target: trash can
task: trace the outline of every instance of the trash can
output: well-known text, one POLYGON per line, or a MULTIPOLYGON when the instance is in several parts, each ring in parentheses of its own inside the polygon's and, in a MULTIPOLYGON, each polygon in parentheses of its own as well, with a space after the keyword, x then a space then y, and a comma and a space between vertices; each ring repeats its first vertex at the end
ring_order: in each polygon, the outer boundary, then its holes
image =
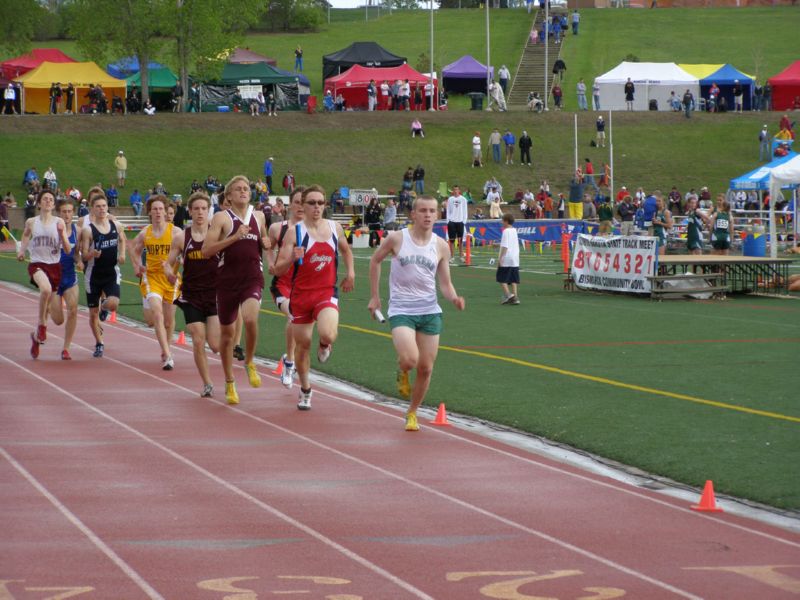
POLYGON ((307 112, 308 114, 312 114, 316 111, 317 101, 316 97, 314 96, 309 96, 307 100, 307 112))
POLYGON ((757 257, 766 257, 766 248, 767 235, 765 234, 763 226, 758 226, 749 231, 748 230, 742 246, 742 252, 744 256, 757 257))
POLYGON ((471 110, 483 111, 483 100, 486 94, 479 92, 474 92, 467 94, 471 100, 471 110))

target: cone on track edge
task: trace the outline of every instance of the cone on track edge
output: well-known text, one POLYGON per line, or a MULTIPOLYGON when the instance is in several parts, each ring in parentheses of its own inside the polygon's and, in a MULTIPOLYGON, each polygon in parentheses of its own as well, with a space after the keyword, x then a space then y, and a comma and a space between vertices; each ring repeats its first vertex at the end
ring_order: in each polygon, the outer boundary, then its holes
POLYGON ((448 422, 446 412, 445 403, 440 403, 438 409, 436 416, 434 420, 429 423, 440 426, 451 426, 451 423, 448 422))
POLYGON ((177 345, 185 346, 186 344, 185 331, 180 331, 177 340, 177 345))
POLYGON ((271 373, 274 375, 279 376, 282 374, 283 370, 283 360, 279 359, 277 363, 276 367, 271 373))
POLYGON ((465 261, 466 266, 471 266, 471 245, 470 236, 467 236, 466 241, 466 247, 465 251, 466 259, 466 263, 465 261))
POLYGON ((723 509, 717 506, 716 503, 712 480, 706 480, 699 505, 692 505, 691 509, 696 511, 705 512, 723 512, 723 509))
POLYGON ((113 324, 116 323, 117 323, 117 315, 116 311, 111 311, 111 313, 109 317, 109 323, 113 324))

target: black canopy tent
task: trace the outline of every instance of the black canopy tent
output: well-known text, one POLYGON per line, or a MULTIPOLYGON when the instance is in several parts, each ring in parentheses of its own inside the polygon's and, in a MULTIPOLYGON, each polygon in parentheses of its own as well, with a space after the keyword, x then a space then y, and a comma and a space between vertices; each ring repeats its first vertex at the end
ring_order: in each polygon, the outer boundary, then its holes
POLYGON ((407 63, 407 58, 396 55, 374 42, 356 42, 342 50, 323 56, 323 81, 342 73, 356 64, 367 67, 396 67, 407 63))

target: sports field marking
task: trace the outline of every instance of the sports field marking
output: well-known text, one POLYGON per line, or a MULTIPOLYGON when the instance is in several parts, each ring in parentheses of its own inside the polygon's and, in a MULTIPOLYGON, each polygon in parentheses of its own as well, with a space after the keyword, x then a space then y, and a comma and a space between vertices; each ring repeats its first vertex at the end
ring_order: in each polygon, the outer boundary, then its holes
MULTIPOLYGON (((640 492, 627 486, 616 485, 536 460, 527 456, 523 456, 476 441, 442 429, 430 428, 431 433, 446 436, 471 445, 521 461, 527 464, 571 477, 585 482, 647 501, 700 518, 713 520, 719 524, 795 547, 800 548, 800 544, 720 518, 695 512, 683 507, 640 492)), ((300 439, 339 456, 403 481, 408 481, 401 476, 321 443, 238 408, 234 408, 221 401, 213 399, 205 399, 212 403, 233 410, 242 416, 276 429, 289 435, 300 439)), ((376 407, 317 388, 317 393, 371 412, 402 421, 403 415, 391 415, 376 407)), ((140 374, 188 393, 195 395, 195 391, 169 380, 109 357, 104 357, 113 362, 133 370, 140 374)), ((151 337, 140 331, 125 327, 116 329, 123 333, 149 341, 151 337)), ((423 485, 410 481, 413 485, 436 494, 442 494, 423 485)), ((190 356, 192 352, 189 348, 175 348, 190 356)), ((9 290, 11 294, 27 300, 31 298, 9 290)), ((279 376, 273 376, 267 372, 266 377, 279 382, 279 376)), ((23 324, 27 324, 11 315, 9 320, 23 324)), ((88 353, 93 351, 77 344, 73 344, 88 353)), ((216 362, 221 362, 218 357, 209 357, 216 362)), ((86 318, 85 313, 79 313, 79 317, 86 318)), ((244 369, 241 365, 234 367, 244 369)), ((55 339, 62 339, 55 335, 55 339)))
POLYGON ((754 338, 752 339, 722 339, 700 340, 672 340, 650 341, 627 341, 605 342, 576 343, 520 345, 464 345, 455 347, 465 349, 526 349, 549 348, 594 347, 630 346, 667 345, 687 345, 702 344, 755 343, 795 343, 800 342, 800 338, 754 338))
MULTIPOLYGON (((21 464, 10 455, 4 448, 0 446, 0 455, 17 471, 74 526, 89 539, 92 544, 105 555, 152 600, 164 600, 163 596, 154 589, 130 566, 72 512, 61 502, 21 464)), ((1 355, 1 358, 24 370, 23 367, 1 355)))
MULTIPOLYGON (((374 573, 380 575, 419 598, 430 600, 434 599, 415 587, 321 533, 266 503, 133 427, 119 420, 72 393, 56 385, 8 357, 0 353, 0 359, 57 392, 77 402, 96 414, 158 449, 233 493, 250 502, 370 570, 374 573)), ((613 569, 690 600, 703 600, 700 597, 580 547, 543 532, 506 518, 480 507, 343 452, 300 434, 245 412, 237 407, 229 409, 267 425, 342 458, 378 472, 387 477, 423 491, 466 509, 549 542, 613 569)), ((150 374, 115 359, 103 358, 144 375, 150 374)), ((155 379, 193 394, 189 389, 151 374, 155 379)), ((209 399, 213 403, 225 406, 221 401, 209 399)), ((90 352, 88 348, 74 344, 86 352, 90 352)))

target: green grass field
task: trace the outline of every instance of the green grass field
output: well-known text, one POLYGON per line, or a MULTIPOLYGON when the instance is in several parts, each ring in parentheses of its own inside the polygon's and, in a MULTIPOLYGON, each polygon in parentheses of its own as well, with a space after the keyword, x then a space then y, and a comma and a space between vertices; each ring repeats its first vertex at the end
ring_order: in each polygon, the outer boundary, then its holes
MULTIPOLYGON (((477 250, 472 268, 453 268, 454 283, 467 300, 467 309, 461 314, 446 304, 442 345, 427 405, 446 402, 449 411, 471 415, 526 431, 695 486, 713 478, 716 490, 783 508, 800 509, 800 489, 797 485, 800 419, 793 368, 800 335, 800 304, 795 300, 735 296, 726 301, 656 303, 634 297, 562 291, 561 278, 555 275, 558 254, 524 255, 520 306, 501 306, 487 250, 477 250)), ((314 368, 396 398, 394 354, 387 326, 372 321, 367 312, 369 250, 356 250, 357 289, 342 299, 340 336, 331 362, 314 368)), ((261 318, 260 355, 276 358, 281 354, 284 319, 265 301, 261 318)), ((139 294, 129 265, 125 267, 122 314, 141 319, 139 294)), ((5 254, 0 261, 0 278, 24 283, 28 280, 23 267, 5 254)))

